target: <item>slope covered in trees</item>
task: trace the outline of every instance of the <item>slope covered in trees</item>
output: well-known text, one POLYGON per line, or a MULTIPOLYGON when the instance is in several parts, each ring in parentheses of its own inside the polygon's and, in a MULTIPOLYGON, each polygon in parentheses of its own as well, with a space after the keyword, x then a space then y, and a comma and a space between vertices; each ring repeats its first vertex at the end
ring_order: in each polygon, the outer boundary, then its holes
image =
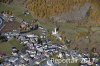
POLYGON ((98 1, 100 2, 99 0, 28 0, 27 3, 27 7, 32 11, 34 15, 41 17, 48 17, 54 15, 56 15, 61 13, 68 12, 72 10, 74 8, 76 9, 77 8, 79 8, 77 7, 76 8, 75 7, 76 6, 77 6, 81 7, 79 6, 82 6, 84 3, 89 2, 91 3, 92 1, 97 2, 95 1, 99 2, 98 1))
POLYGON ((71 10, 73 7, 74 6, 78 3, 80 3, 78 5, 80 6, 85 3, 85 0, 72 0, 74 1, 70 0, 28 0, 27 3, 27 8, 29 8, 32 12, 33 14, 39 17, 42 17, 43 18, 55 15, 63 13, 67 11, 67 12, 71 10))
POLYGON ((95 19, 93 20, 98 20, 100 16, 99 17, 100 11, 99 13, 100 7, 99 9, 100 3, 100 1, 98 0, 27 0, 26 3, 26 7, 32 11, 32 14, 38 17, 43 18, 48 18, 48 17, 60 14, 73 11, 73 10, 78 9, 83 5, 88 2, 92 5, 92 9, 93 9, 91 14, 91 18, 95 19))

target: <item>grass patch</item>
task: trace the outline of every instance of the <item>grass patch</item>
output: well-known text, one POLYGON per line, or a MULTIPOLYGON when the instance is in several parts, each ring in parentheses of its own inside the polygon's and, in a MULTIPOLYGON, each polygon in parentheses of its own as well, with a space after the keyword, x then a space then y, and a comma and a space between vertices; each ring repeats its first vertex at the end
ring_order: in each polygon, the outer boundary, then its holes
POLYGON ((8 11, 8 10, 12 11, 13 9, 9 6, 5 4, 1 3, 0 4, 0 12, 4 11, 8 11))
POLYGON ((7 42, 1 43, 0 44, 0 52, 3 52, 9 55, 11 55, 12 49, 12 47, 16 47, 18 50, 21 50, 23 47, 18 40, 14 39, 12 40, 7 42))
POLYGON ((71 63, 69 64, 67 65, 69 66, 79 66, 79 63, 71 63))
POLYGON ((31 14, 30 14, 26 16, 22 13, 27 9, 23 9, 25 8, 19 5, 16 5, 15 3, 15 6, 13 2, 13 6, 11 3, 11 5, 3 4, 5 3, 0 3, 0 12, 5 11, 9 11, 13 12, 13 14, 17 17, 18 17, 19 20, 22 20, 23 19, 29 22, 31 22, 33 18, 31 14))

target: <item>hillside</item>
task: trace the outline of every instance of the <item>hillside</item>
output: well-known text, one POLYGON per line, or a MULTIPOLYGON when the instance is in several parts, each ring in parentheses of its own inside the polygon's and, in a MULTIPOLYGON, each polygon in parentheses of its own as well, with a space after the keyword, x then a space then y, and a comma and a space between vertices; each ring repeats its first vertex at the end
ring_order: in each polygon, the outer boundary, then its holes
POLYGON ((73 5, 74 6, 78 4, 78 6, 80 6, 84 4, 86 2, 83 0, 78 0, 80 1, 75 0, 71 1, 72 0, 62 0, 64 1, 60 0, 27 0, 27 8, 29 8, 32 12, 34 15, 44 18, 55 15, 60 14, 62 13, 71 11, 73 9, 73 5))
MULTIPOLYGON (((81 48, 86 48, 87 46, 87 44, 89 44, 89 46, 90 48, 95 45, 97 46, 95 47, 100 47, 98 46, 100 43, 100 15, 100 0, 90 0, 92 1, 88 0, 13 0, 13 2, 9 4, 3 4, 5 3, 0 4, 0 12, 5 11, 12 11, 15 16, 19 18, 18 21, 19 19, 18 23, 19 21, 20 23, 20 19, 24 19, 26 21, 30 23, 32 23, 33 18, 36 17, 37 17, 39 24, 40 25, 44 27, 50 32, 54 29, 55 25, 61 26, 60 27, 59 33, 65 33, 64 36, 68 37, 66 38, 72 40, 72 47, 74 48, 78 44, 80 48, 80 49, 84 50, 81 48), (80 24, 82 25, 75 23, 67 23, 61 22, 56 24, 55 22, 51 21, 52 22, 46 21, 42 21, 38 18, 44 19, 43 18, 45 19, 53 16, 59 17, 60 13, 63 17, 63 13, 66 17, 66 13, 70 14, 71 12, 75 12, 75 10, 77 14, 78 13, 77 10, 79 11, 86 3, 89 3, 91 6, 90 10, 90 14, 86 22, 84 23, 86 24, 80 24), (89 27, 87 26, 91 26, 92 31, 89 31, 92 33, 90 38, 91 42, 92 43, 88 43, 88 40, 89 39, 86 39, 87 34, 89 30, 89 27), (32 13, 28 15, 27 16, 23 15, 24 10, 25 11, 27 10, 32 13), (77 37, 78 35, 78 39, 76 39, 77 37), (83 45, 84 43, 84 47, 83 45)), ((82 22, 81 20, 80 22, 82 22)))
MULTIPOLYGON (((31 11, 31 12, 34 17, 40 18, 44 19, 42 18, 49 18, 53 16, 58 16, 59 15, 66 14, 65 17, 67 14, 65 13, 70 13, 80 9, 81 8, 83 8, 81 7, 85 5, 83 4, 89 3, 91 6, 90 13, 91 11, 89 18, 90 16, 91 21, 97 22, 98 23, 99 22, 100 24, 99 20, 100 22, 100 7, 99 9, 100 5, 100 0, 20 0, 22 1, 18 0, 17 1, 15 0, 0 0, 0 2, 6 3, 11 5, 11 7, 15 6, 16 8, 18 5, 18 8, 21 8, 20 6, 22 6, 22 9, 21 10, 25 7, 27 9, 30 11, 31 11), (13 4, 15 5, 12 5, 13 4)), ((74 15, 73 17, 75 17, 74 15)))
POLYGON ((90 3, 91 5, 91 13, 90 18, 96 21, 97 22, 99 22, 100 18, 100 11, 99 13, 100 9, 99 6, 100 8, 100 0, 27 0, 26 3, 26 8, 30 9, 31 10, 33 15, 41 18, 48 18, 52 16, 58 15, 64 13, 68 12, 66 13, 68 13, 73 11, 77 9, 79 9, 86 3, 90 3))

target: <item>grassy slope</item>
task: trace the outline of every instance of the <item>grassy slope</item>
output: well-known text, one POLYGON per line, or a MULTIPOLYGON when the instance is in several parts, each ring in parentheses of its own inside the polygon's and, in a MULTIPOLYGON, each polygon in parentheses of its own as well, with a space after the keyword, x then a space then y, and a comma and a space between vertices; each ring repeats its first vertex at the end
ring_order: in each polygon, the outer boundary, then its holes
POLYGON ((24 8, 23 3, 22 5, 23 1, 24 0, 19 1, 21 0, 18 1, 14 0, 12 4, 9 6, 12 7, 14 11, 13 11, 16 17, 17 16, 19 18, 23 19, 29 22, 31 22, 33 18, 31 14, 30 14, 26 16, 23 15, 23 12, 28 9, 24 8))
POLYGON ((12 40, 7 42, 1 43, 0 44, 0 52, 3 52, 8 54, 9 55, 10 55, 12 51, 12 47, 16 47, 17 49, 21 50, 23 46, 21 45, 20 45, 19 41, 18 41, 15 39, 12 40))
POLYGON ((23 15, 23 13, 26 9, 21 5, 23 4, 19 4, 21 3, 15 0, 14 1, 13 3, 9 5, 2 3, 0 5, 0 12, 4 11, 8 11, 8 10, 13 12, 14 15, 20 20, 24 19, 25 20, 31 22, 33 18, 31 14, 30 14, 26 16, 23 15))

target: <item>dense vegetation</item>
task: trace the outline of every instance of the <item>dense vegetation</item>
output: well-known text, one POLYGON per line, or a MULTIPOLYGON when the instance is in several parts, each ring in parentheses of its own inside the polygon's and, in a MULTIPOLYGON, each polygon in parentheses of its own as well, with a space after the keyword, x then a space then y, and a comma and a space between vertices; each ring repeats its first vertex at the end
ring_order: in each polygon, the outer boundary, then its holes
POLYGON ((64 1, 60 0, 28 0, 27 3, 27 7, 31 10, 34 15, 44 18, 47 17, 54 15, 58 15, 56 14, 60 13, 58 14, 63 13, 67 11, 70 11, 74 5, 78 4, 76 3, 81 3, 78 5, 82 5, 85 1, 86 0, 72 0, 74 1, 70 0, 62 0, 64 1))
POLYGON ((26 7, 32 11, 33 15, 34 15, 38 17, 47 18, 51 16, 60 14, 72 11, 75 9, 80 8, 84 3, 88 2, 92 4, 93 5, 91 5, 93 10, 92 11, 91 18, 98 21, 100 20, 99 16, 100 12, 99 13, 100 7, 99 9, 100 3, 100 1, 98 0, 27 0, 26 3, 26 7))

